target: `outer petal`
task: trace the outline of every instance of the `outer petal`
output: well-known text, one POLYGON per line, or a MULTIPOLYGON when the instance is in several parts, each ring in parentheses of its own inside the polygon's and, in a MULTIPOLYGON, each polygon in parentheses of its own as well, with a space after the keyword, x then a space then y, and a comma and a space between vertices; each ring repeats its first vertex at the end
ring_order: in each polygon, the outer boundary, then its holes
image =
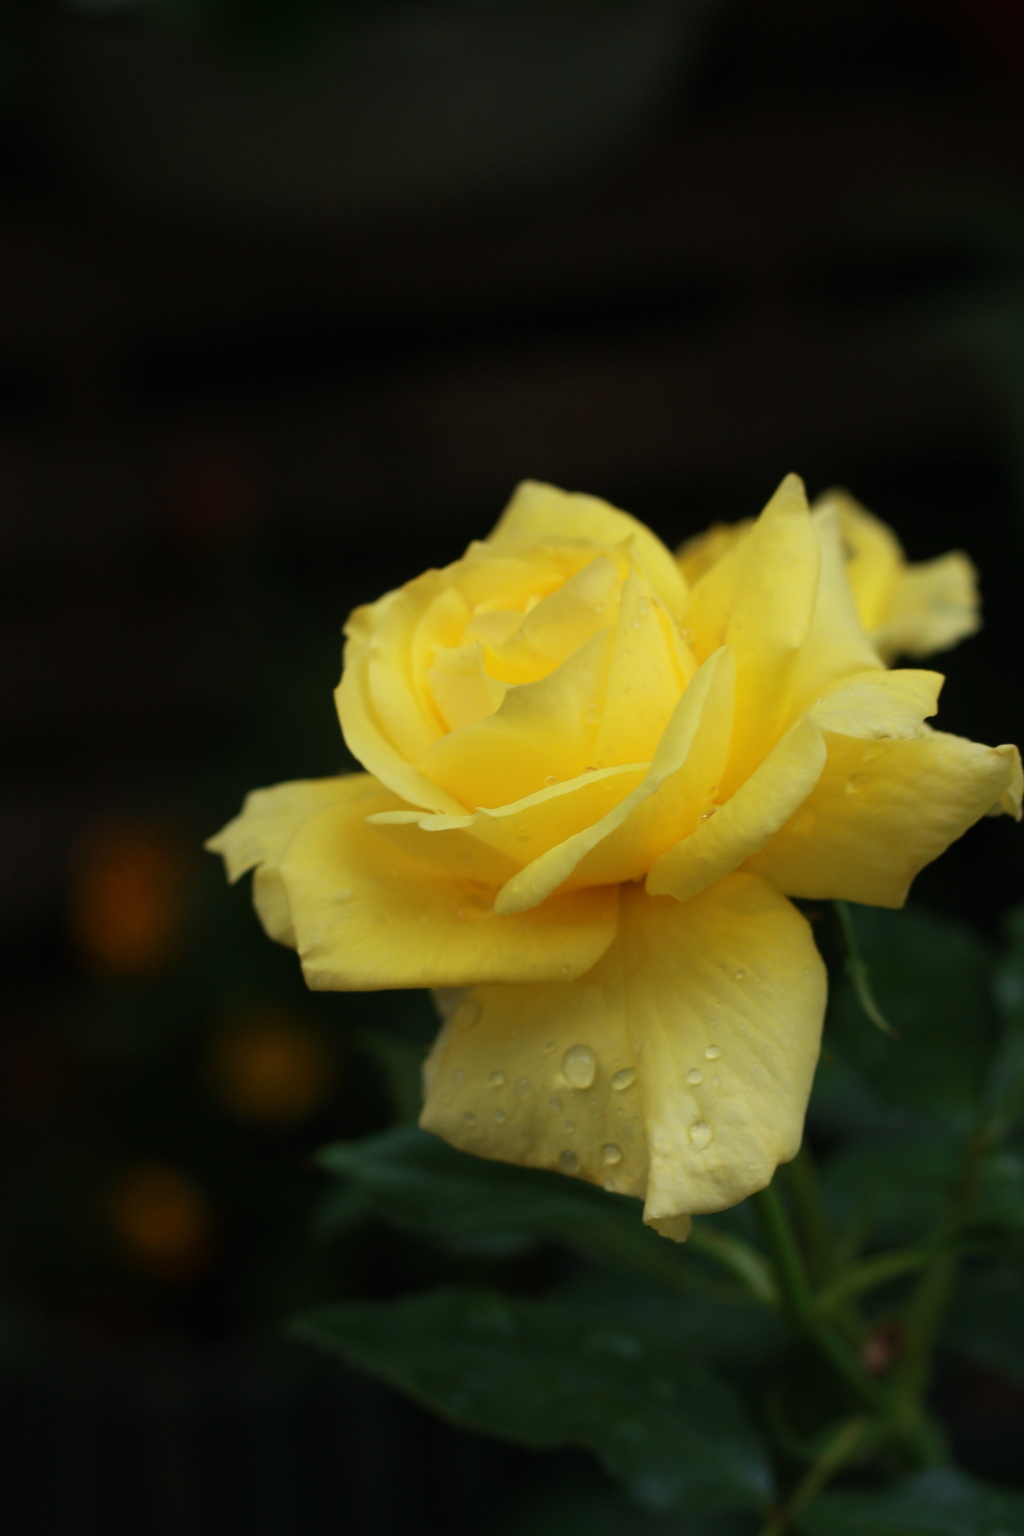
POLYGON ((541 987, 483 987, 466 994, 438 1039, 425 1070, 426 1101, 420 1124, 476 1155, 565 1171, 647 1199, 645 1219, 670 1235, 681 1235, 678 1217, 730 1206, 769 1182, 777 1162, 793 1156, 800 1143, 803 1114, 818 1050, 826 979, 804 919, 764 882, 740 874, 686 905, 645 896, 636 886, 624 888, 620 936, 594 970, 574 983, 541 987))
POLYGON ((647 1143, 634 1055, 625 1020, 621 955, 616 945, 588 975, 574 982, 541 986, 478 987, 464 995, 436 1041, 424 1069, 425 1101, 419 1124, 464 1150, 497 1160, 558 1170, 643 1198, 647 1188, 647 1143))
POLYGON ((223 856, 229 880, 233 883, 250 869, 257 868, 257 877, 254 883, 254 904, 270 938, 294 947, 295 940, 287 894, 277 873, 277 867, 286 847, 301 825, 326 807, 343 800, 348 792, 350 776, 308 781, 294 781, 251 792, 246 796, 241 813, 205 843, 206 850, 223 856))
POLYGON ((673 617, 683 617, 688 605, 688 594, 685 580, 672 554, 643 523, 597 498, 581 494, 571 494, 540 482, 524 481, 517 487, 509 504, 489 537, 491 546, 517 545, 526 542, 537 544, 550 540, 587 540, 606 548, 632 538, 647 575, 673 617))
POLYGON ((826 974, 806 920, 765 881, 735 874, 686 904, 646 896, 636 886, 624 897, 620 926, 627 1025, 638 1062, 650 1158, 645 1220, 654 1222, 683 1213, 709 1212, 730 1207, 769 1183, 777 1165, 792 1158, 799 1149, 808 1094, 818 1056, 826 996, 826 974))
POLYGON ((646 890, 687 900, 756 855, 807 800, 826 765, 828 732, 839 732, 875 740, 918 736, 925 716, 934 712, 941 675, 919 671, 887 672, 880 670, 864 672, 831 687, 791 729, 726 803, 651 866, 646 890))
POLYGON ((825 688, 853 674, 882 669, 882 663, 859 618, 848 579, 841 537, 839 516, 835 508, 826 506, 813 514, 811 520, 820 551, 820 569, 811 628, 795 662, 791 714, 793 718, 807 708, 825 688))
POLYGON ((458 869, 447 877, 384 840, 364 819, 371 814, 399 808, 397 799, 368 775, 343 779, 344 798, 302 824, 282 854, 277 870, 286 892, 306 981, 313 989, 354 990, 390 987, 459 986, 480 982, 546 980, 583 974, 598 960, 615 936, 617 892, 600 890, 576 893, 554 899, 539 913, 501 919, 493 914, 492 893, 458 869))
POLYGON ((915 875, 994 806, 1019 814, 1020 759, 1016 747, 990 748, 936 731, 906 740, 868 740, 827 732, 828 761, 817 786, 804 805, 746 865, 790 895, 818 899, 839 898, 888 907, 901 907, 915 875))
POLYGON ((948 649, 980 628, 977 571, 965 553, 954 551, 935 559, 906 567, 897 578, 889 609, 874 638, 881 653, 889 659, 899 655, 922 657, 948 649))

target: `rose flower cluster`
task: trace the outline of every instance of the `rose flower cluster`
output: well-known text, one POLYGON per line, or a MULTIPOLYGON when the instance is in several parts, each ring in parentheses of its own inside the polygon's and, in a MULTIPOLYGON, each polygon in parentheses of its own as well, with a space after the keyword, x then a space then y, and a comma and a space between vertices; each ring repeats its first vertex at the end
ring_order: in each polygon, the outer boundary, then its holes
POLYGON ((346 743, 366 772, 257 790, 209 846, 224 856, 232 879, 254 868, 254 905, 269 935, 296 948, 309 986, 322 989, 435 988, 445 1021, 425 1066, 422 1126, 472 1154, 562 1171, 644 1199, 644 1220, 668 1236, 685 1237, 690 1214, 724 1209, 763 1187, 799 1147, 827 997, 825 969, 794 897, 901 906, 916 873, 987 812, 1020 813, 1022 778, 1016 747, 986 747, 931 728, 942 676, 886 664, 897 654, 921 657, 977 627, 973 569, 962 554, 910 567, 889 529, 836 493, 809 508, 800 479, 788 476, 756 522, 712 529, 674 555, 640 522, 602 501, 533 483, 521 485, 491 535, 443 570, 432 570, 351 615, 337 706, 346 743))

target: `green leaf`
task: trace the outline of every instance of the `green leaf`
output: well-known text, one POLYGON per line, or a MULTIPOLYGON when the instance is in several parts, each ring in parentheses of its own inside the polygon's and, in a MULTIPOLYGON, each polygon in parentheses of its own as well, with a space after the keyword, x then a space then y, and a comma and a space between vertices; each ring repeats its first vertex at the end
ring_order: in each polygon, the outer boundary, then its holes
POLYGON ((958 1135, 966 1135, 981 1108, 986 1074, 999 1027, 990 988, 991 956, 986 946, 966 927, 915 909, 897 913, 854 906, 850 911, 860 950, 869 969, 880 1008, 899 1036, 890 1039, 868 1024, 852 985, 844 977, 835 978, 825 1035, 827 1062, 818 1095, 820 1111, 822 1090, 847 1099, 847 1108, 866 1116, 875 1115, 875 1124, 848 1127, 873 1132, 888 1113, 892 1129, 915 1122, 940 1125, 958 1135))
POLYGON ((365 1210, 394 1225, 432 1239, 460 1243, 498 1234, 523 1233, 539 1240, 552 1241, 630 1273, 641 1274, 677 1289, 727 1288, 690 1253, 642 1225, 640 1202, 556 1173, 523 1168, 473 1157, 414 1127, 400 1127, 360 1141, 330 1145, 318 1156, 321 1165, 361 1192, 365 1210))
POLYGON ((1020 1536, 1024 1529, 1024 1494, 995 1489, 952 1469, 930 1469, 883 1491, 836 1491, 823 1494, 809 1506, 798 1519, 798 1529, 807 1536, 1020 1536))
POLYGON ((310 1313, 293 1324, 294 1333, 383 1379, 456 1424, 537 1448, 573 1445, 589 1448, 635 1500, 651 1510, 701 1512, 764 1508, 772 1495, 772 1476, 767 1452, 752 1432, 731 1389, 692 1360, 687 1334, 637 1316, 625 1321, 617 1307, 584 1306, 578 1298, 525 1299, 482 1290, 443 1289, 388 1301, 344 1304, 310 1313))
POLYGON ((960 1276, 941 1342, 944 1348, 977 1366, 1008 1378, 1024 1388, 1024 1265, 1001 1264, 967 1269, 960 1276))

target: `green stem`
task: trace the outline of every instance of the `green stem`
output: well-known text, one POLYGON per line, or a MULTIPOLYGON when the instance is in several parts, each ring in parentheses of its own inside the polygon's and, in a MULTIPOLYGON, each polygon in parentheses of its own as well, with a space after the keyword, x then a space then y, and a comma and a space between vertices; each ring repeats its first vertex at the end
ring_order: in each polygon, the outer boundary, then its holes
POLYGON ((926 1268, 936 1256, 936 1244, 931 1242, 882 1253, 847 1269, 816 1295, 816 1308, 822 1312, 828 1312, 850 1298, 904 1275, 926 1268))
POLYGON ((885 1018, 875 998, 867 965, 861 953, 848 903, 842 900, 834 900, 833 904, 839 923, 846 951, 845 968, 861 1006, 868 1019, 883 1033, 894 1039, 898 1039, 898 1033, 885 1018))
POLYGON ((690 1247, 716 1262, 742 1281, 755 1298, 770 1306, 777 1306, 779 1301, 778 1289, 770 1266, 756 1249, 742 1239, 713 1229, 695 1220, 689 1240, 690 1247))
POLYGON ((852 1457, 884 1437, 885 1427, 865 1415, 858 1415, 843 1424, 829 1442, 792 1493, 784 1506, 774 1514, 762 1528, 761 1536, 782 1536, 802 1508, 815 1497, 852 1457))
POLYGON ((832 1329, 827 1320, 818 1315, 789 1218, 773 1184, 751 1198, 767 1249, 775 1267, 784 1307, 796 1328, 811 1340, 866 1405, 877 1411, 888 1407, 888 1395, 866 1370, 853 1347, 832 1329))
POLYGON ((831 1272, 834 1257, 832 1234, 824 1207, 816 1169, 805 1140, 796 1156, 785 1168, 786 1176, 796 1204, 800 1222, 806 1237, 810 1272, 813 1279, 820 1282, 831 1272))

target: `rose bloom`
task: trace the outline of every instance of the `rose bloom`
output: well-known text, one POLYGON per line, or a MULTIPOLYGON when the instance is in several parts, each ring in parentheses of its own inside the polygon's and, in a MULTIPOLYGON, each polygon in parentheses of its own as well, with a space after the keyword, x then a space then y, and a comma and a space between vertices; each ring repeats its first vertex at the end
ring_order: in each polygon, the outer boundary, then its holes
POLYGON ((928 727, 943 678, 930 670, 888 670, 867 631, 902 615, 904 649, 933 643, 898 588, 910 573, 891 534, 872 518, 875 606, 866 616, 850 582, 866 543, 850 533, 849 507, 833 496, 811 513, 799 478, 790 475, 756 521, 675 557, 637 520, 599 500, 532 483, 521 485, 490 537, 443 570, 429 572, 352 614, 337 704, 346 742, 367 772, 258 790, 209 846, 224 855, 232 880, 254 867, 254 903, 269 935, 297 948, 308 985, 324 989, 434 987, 447 1018, 426 1064, 422 1126, 476 1155, 560 1170, 645 1199, 644 1219, 667 1236, 685 1237, 690 1213, 719 1211, 761 1188, 799 1148, 826 1000, 826 975, 807 922, 788 898, 835 898, 899 908, 916 873, 988 811, 1021 812, 1021 765, 1016 747, 988 748, 928 727))

